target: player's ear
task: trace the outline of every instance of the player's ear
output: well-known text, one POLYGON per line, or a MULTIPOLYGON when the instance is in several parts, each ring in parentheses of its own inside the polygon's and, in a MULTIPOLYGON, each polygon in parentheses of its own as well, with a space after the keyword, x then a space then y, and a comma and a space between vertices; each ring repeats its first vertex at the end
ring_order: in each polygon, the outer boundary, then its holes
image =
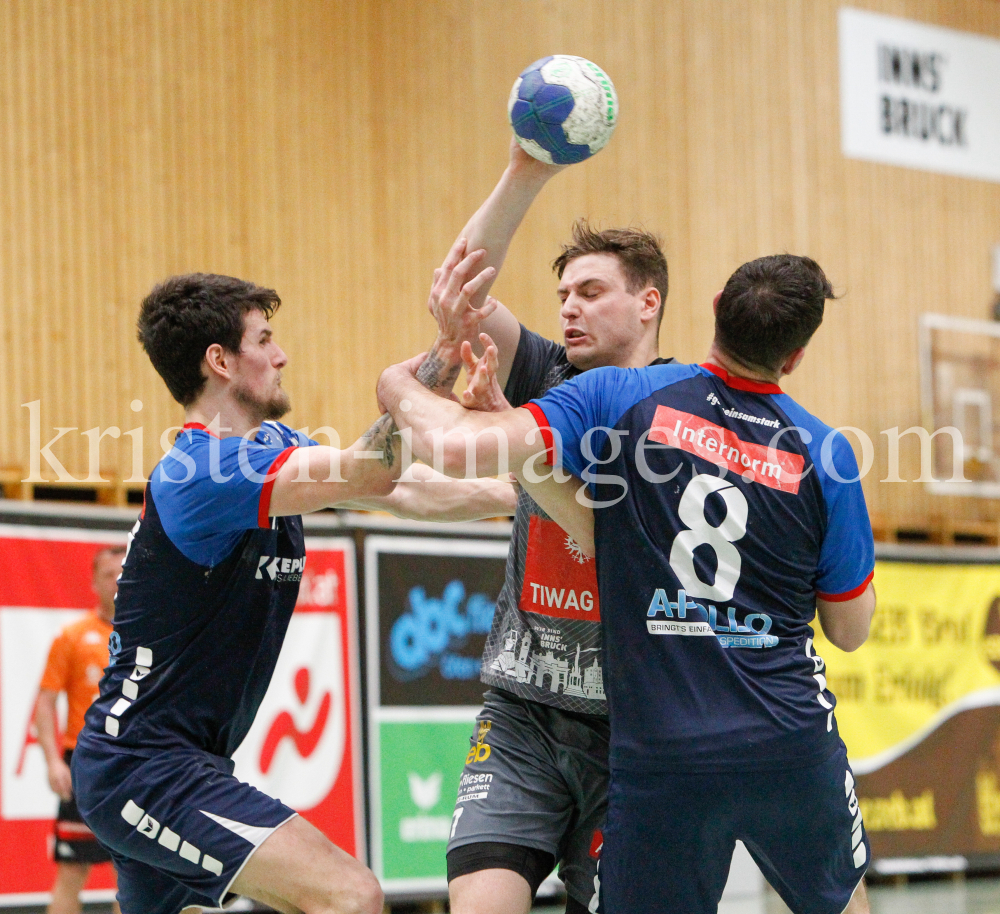
POLYGON ((231 376, 231 364, 232 354, 228 353, 219 343, 213 343, 207 347, 204 358, 208 377, 217 376, 228 380, 231 376))
POLYGON ((787 375, 794 371, 802 361, 805 351, 805 347, 799 347, 788 356, 781 368, 780 373, 782 376, 787 375))
POLYGON ((717 313, 717 307, 722 294, 724 290, 719 290, 715 295, 713 301, 713 314, 717 313))
POLYGON ((659 290, 655 287, 650 286, 643 293, 643 303, 640 315, 640 320, 645 323, 655 319, 659 313, 661 305, 661 298, 659 290))

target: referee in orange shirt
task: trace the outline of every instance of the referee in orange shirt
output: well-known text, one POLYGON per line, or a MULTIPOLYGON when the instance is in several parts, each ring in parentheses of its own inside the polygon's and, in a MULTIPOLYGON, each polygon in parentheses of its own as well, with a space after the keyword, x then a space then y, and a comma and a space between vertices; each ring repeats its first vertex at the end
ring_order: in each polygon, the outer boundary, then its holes
POLYGON ((41 682, 35 717, 38 739, 46 755, 49 784, 60 800, 55 827, 54 857, 57 873, 48 914, 79 914, 81 907, 79 896, 86 882, 92 864, 110 862, 110 856, 80 817, 71 788, 70 760, 86 711, 99 692, 99 683, 109 659, 108 646, 115 610, 115 595, 125 553, 124 545, 101 549, 94 557, 92 587, 98 598, 98 607, 81 619, 65 627, 52 643, 41 682), (58 728, 56 703, 59 692, 66 692, 68 703, 66 730, 60 742, 58 728))

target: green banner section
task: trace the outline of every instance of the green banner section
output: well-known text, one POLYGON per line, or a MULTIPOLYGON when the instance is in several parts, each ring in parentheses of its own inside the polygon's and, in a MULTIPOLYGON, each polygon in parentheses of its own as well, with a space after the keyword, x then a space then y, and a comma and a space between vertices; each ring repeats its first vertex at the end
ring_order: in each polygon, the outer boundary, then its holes
POLYGON ((383 876, 386 880, 405 879, 446 878, 446 847, 450 832, 458 784, 469 748, 476 710, 471 709, 468 722, 382 722, 379 726, 380 740, 383 876))

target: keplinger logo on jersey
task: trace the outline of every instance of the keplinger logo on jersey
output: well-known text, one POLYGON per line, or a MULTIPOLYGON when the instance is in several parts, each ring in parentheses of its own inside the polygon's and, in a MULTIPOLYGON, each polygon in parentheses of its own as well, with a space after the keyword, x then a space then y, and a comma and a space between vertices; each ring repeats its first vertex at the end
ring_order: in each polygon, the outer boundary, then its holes
POLYGON ((262 580, 266 574, 267 579, 277 583, 296 582, 301 581, 306 559, 305 555, 298 559, 262 555, 259 560, 255 579, 262 580))

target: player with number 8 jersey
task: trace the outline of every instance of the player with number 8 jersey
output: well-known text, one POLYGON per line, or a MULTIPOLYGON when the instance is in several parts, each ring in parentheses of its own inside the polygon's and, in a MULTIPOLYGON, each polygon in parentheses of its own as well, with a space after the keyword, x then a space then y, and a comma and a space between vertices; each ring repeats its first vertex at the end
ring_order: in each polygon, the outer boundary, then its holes
MULTIPOLYGON (((827 686, 824 661, 814 652, 812 623, 818 612, 825 632, 835 645, 851 651, 865 641, 874 607, 874 544, 854 453, 846 438, 795 403, 776 382, 796 368, 833 292, 820 267, 809 258, 781 255, 744 264, 716 297, 716 336, 706 364, 594 369, 569 380, 521 409, 479 417, 421 398, 408 413, 418 455, 431 428, 500 426, 516 463, 532 460, 531 432, 541 430, 550 464, 566 469, 588 485, 603 630, 611 734, 609 810, 600 867, 601 909, 609 914, 634 911, 714 914, 724 888, 735 841, 741 840, 794 914, 859 914, 868 910, 862 880, 870 853, 845 748, 837 732, 834 697, 827 686), (642 879, 635 878, 635 861, 642 859, 642 879)), ((401 420, 393 398, 419 396, 394 368, 380 381, 380 399, 401 420)), ((562 525, 582 543, 588 543, 584 522, 576 532, 563 513, 562 525)), ((479 473, 494 469, 481 447, 476 455, 479 473)), ((539 490, 531 494, 548 511, 550 506, 539 490)), ((572 503, 572 487, 556 485, 572 503)))

